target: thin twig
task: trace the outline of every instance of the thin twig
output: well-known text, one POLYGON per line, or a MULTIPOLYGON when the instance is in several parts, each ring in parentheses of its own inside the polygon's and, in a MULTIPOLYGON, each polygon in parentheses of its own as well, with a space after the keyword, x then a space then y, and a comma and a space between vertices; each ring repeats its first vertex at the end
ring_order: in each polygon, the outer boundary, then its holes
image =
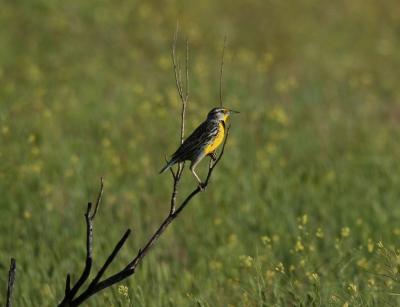
POLYGON ((93 220, 97 213, 99 206, 100 203, 102 198, 104 186, 104 182, 102 176, 100 179, 100 191, 97 198, 93 214, 89 218, 93 220))
MULTIPOLYGON (((181 114, 181 132, 180 139, 182 145, 184 141, 185 124, 186 108, 189 96, 189 79, 188 68, 189 54, 189 50, 188 41, 186 41, 186 75, 185 96, 181 96, 182 105, 181 114)), ((179 80, 180 86, 182 89, 182 84, 181 79, 179 80)))
MULTIPOLYGON (((92 206, 89 202, 85 217, 87 227, 86 264, 81 276, 71 290, 70 279, 69 273, 66 278, 65 297, 58 307, 72 307, 80 305, 89 298, 99 292, 119 282, 132 275, 145 256, 174 219, 176 219, 182 211, 190 202, 193 197, 206 189, 214 169, 222 157, 229 134, 229 128, 228 126, 221 151, 219 155, 215 160, 210 162, 206 179, 202 187, 198 186, 189 194, 185 198, 176 209, 178 186, 183 173, 184 163, 180 163, 176 172, 170 167, 173 180, 173 185, 170 204, 170 210, 168 214, 161 224, 141 249, 140 248, 135 257, 121 270, 105 279, 101 280, 104 274, 119 252, 124 245, 131 231, 128 229, 121 238, 101 268, 84 291, 80 290, 89 277, 92 264, 93 220, 95 217, 102 197, 103 189, 103 180, 101 179, 100 191, 92 215, 92 206)), ((188 71, 189 59, 189 45, 186 41, 186 74, 185 95, 183 92, 180 64, 176 56, 176 45, 178 33, 178 25, 177 25, 172 48, 172 60, 174 71, 176 87, 182 103, 181 118, 180 142, 183 143, 184 139, 186 108, 189 97, 189 75, 188 71)), ((220 83, 222 82, 222 71, 223 61, 222 59, 220 83)))
POLYGON ((174 71, 176 87, 177 87, 178 93, 182 101, 184 100, 182 87, 181 84, 180 71, 180 67, 179 62, 176 56, 176 44, 178 35, 179 25, 177 22, 176 30, 174 36, 172 48, 172 52, 171 53, 174 71))
POLYGON ((11 258, 11 261, 9 271, 7 288, 7 292, 6 307, 12 307, 13 291, 15 281, 16 269, 16 260, 13 258, 11 258))
MULTIPOLYGON (((176 46, 178 37, 179 29, 179 25, 177 22, 176 32, 175 30, 172 48, 172 62, 174 70, 175 80, 177 90, 182 104, 181 113, 180 143, 183 144, 184 140, 185 130, 185 124, 186 110, 189 97, 189 44, 187 39, 186 42, 186 50, 185 73, 185 94, 183 94, 183 89, 182 76, 180 64, 179 60, 176 54, 176 46)), ((171 167, 170 169, 173 179, 173 188, 171 196, 170 207, 170 212, 174 213, 176 205, 176 200, 178 189, 179 182, 183 173, 184 166, 184 162, 178 164, 178 168, 175 174, 171 167)))
POLYGON ((222 85, 223 74, 224 60, 224 56, 226 45, 227 37, 225 34, 224 39, 224 41, 223 46, 221 58, 220 72, 219 89, 220 106, 222 107, 223 106, 223 102, 222 85))
POLYGON ((174 175, 173 182, 173 187, 171 195, 170 206, 170 211, 172 214, 175 210, 176 206, 176 202, 178 191, 178 184, 180 179, 180 175, 178 174, 179 177, 175 176, 174 175))
POLYGON ((186 43, 186 93, 185 100, 187 103, 189 96, 189 42, 187 38, 186 43))

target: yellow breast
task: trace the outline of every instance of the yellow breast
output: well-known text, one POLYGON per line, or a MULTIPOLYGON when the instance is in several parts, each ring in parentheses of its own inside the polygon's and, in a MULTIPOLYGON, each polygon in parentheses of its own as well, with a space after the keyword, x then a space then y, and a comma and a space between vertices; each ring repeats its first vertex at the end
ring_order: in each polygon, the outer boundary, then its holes
POLYGON ((225 129, 223 124, 221 123, 219 123, 219 127, 218 132, 212 143, 209 144, 205 149, 205 154, 207 155, 213 152, 220 146, 224 139, 225 129))

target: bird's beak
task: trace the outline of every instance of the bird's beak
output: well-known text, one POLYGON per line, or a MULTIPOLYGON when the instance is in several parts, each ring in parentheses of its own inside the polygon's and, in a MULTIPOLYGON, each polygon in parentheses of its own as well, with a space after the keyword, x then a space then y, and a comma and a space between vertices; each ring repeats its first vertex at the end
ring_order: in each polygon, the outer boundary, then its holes
POLYGON ((229 114, 238 114, 241 112, 233 110, 229 110, 229 114))

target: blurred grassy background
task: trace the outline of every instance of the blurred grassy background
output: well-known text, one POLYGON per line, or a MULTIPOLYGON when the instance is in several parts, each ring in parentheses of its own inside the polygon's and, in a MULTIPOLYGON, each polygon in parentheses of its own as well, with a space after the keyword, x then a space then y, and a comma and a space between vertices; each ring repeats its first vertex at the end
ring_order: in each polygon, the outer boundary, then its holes
MULTIPOLYGON (((169 174, 157 175, 166 155, 178 145, 179 105, 170 60, 171 44, 177 18, 182 30, 179 48, 184 51, 183 36, 190 40, 190 62, 191 94, 188 112, 188 131, 200 122, 210 108, 218 104, 218 74, 223 35, 228 35, 224 76, 225 105, 241 111, 241 115, 234 118, 226 153, 208 190, 197 198, 163 236, 132 278, 90 300, 87 306, 366 306, 399 305, 398 271, 400 174, 399 158, 400 90, 398 85, 400 68, 400 12, 398 2, 363 0, 324 2, 313 0, 289 1, 132 1, 17 1, 1 1, 0 20, 0 232, 0 282, 5 288, 10 256, 16 256, 18 271, 15 295, 15 306, 52 306, 62 297, 65 276, 70 271, 76 279, 84 260, 84 212, 87 201, 96 198, 100 175, 105 178, 105 197, 95 224, 95 269, 101 264, 125 229, 133 227, 133 235, 110 272, 123 266, 152 233, 167 212, 171 184, 169 174)), ((181 195, 196 183, 191 175, 187 174, 181 195)))

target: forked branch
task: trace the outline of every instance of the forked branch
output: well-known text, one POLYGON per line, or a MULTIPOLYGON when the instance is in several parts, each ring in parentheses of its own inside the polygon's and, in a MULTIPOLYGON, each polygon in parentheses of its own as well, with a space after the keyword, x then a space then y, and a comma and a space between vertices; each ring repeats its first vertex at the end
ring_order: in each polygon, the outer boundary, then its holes
MULTIPOLYGON (((87 250, 86 265, 80 278, 72 289, 70 289, 70 278, 68 274, 67 278, 64 302, 69 302, 65 305, 59 304, 62 306, 77 306, 95 294, 125 279, 133 274, 138 266, 151 248, 167 228, 179 215, 182 211, 190 202, 194 196, 205 190, 209 183, 213 172, 215 168, 220 161, 224 153, 225 146, 229 135, 229 127, 228 127, 221 151, 216 160, 210 160, 208 171, 205 181, 202 187, 197 187, 183 199, 181 203, 177 205, 178 186, 183 172, 183 163, 179 164, 177 171, 171 170, 173 185, 171 196, 169 213, 157 229, 141 249, 139 249, 135 257, 120 271, 102 280, 101 279, 106 270, 124 244, 131 231, 129 229, 120 240, 100 270, 83 292, 79 296, 75 296, 89 275, 92 262, 91 245, 92 245, 93 227, 92 222, 96 212, 102 195, 103 185, 101 185, 97 203, 93 215, 90 215, 91 205, 88 205, 88 209, 85 216, 87 225, 87 250)), ((188 42, 186 42, 186 71, 185 92, 183 88, 182 76, 178 58, 176 55, 176 45, 178 33, 178 27, 174 36, 172 51, 172 61, 174 72, 177 91, 182 103, 180 141, 182 143, 184 139, 185 120, 187 103, 189 98, 189 78, 188 74, 189 52, 188 42)), ((221 77, 220 81, 222 81, 222 61, 221 66, 221 77)), ((220 99, 223 98, 221 93, 220 99)))
POLYGON ((93 222, 96 216, 102 198, 104 187, 103 179, 101 177, 101 183, 100 188, 95 206, 92 211, 92 202, 88 203, 85 215, 86 227, 86 256, 84 268, 79 278, 71 289, 71 278, 70 274, 67 274, 65 286, 64 298, 63 299, 58 306, 64 306, 77 306, 84 301, 80 299, 80 298, 99 284, 100 280, 111 262, 112 262, 124 244, 130 234, 130 229, 127 230, 117 244, 105 262, 91 282, 82 293, 78 297, 78 293, 90 276, 93 260, 92 254, 93 246, 93 222))
MULTIPOLYGON (((181 125, 180 142, 182 145, 184 141, 185 125, 185 121, 187 104, 189 99, 189 44, 187 39, 186 41, 186 50, 185 73, 185 94, 183 91, 183 87, 182 76, 179 59, 176 54, 176 48, 178 36, 179 29, 179 25, 177 22, 176 30, 174 36, 171 55, 177 91, 181 101, 181 125)), ((183 172, 184 166, 184 162, 178 164, 178 168, 176 174, 172 167, 170 170, 172 177, 173 183, 173 187, 171 195, 170 208, 170 213, 174 212, 176 208, 176 199, 178 191, 178 186, 183 172)))
MULTIPOLYGON (((229 134, 229 127, 220 153, 216 160, 210 163, 206 179, 202 188, 197 187, 189 194, 186 197, 174 211, 170 212, 158 228, 143 247, 138 252, 134 258, 120 271, 101 281, 100 280, 106 270, 124 244, 130 233, 129 229, 125 233, 116 246, 113 251, 95 277, 90 283, 88 287, 81 294, 75 298, 71 296, 72 289, 68 291, 70 279, 69 275, 67 275, 66 289, 66 296, 59 306, 77 306, 79 305, 95 294, 125 279, 133 274, 140 263, 154 244, 171 223, 171 222, 177 218, 182 211, 190 202, 193 197, 205 189, 208 185, 213 172, 222 157, 229 134)), ((91 265, 87 270, 87 264, 81 276, 81 277, 73 288, 77 290, 73 294, 75 295, 84 282, 88 277, 91 265)), ((88 231, 91 235, 87 236, 88 240, 87 257, 86 263, 92 262, 91 255, 92 232, 88 231), (90 256, 90 262, 88 259, 90 256)), ((91 226, 91 220, 86 218, 87 224, 91 226)), ((88 229, 93 229, 89 226, 88 225, 88 229)), ((85 218, 88 214, 88 210, 85 216, 85 218)))
MULTIPOLYGON (((76 282, 72 284, 71 274, 67 274, 65 284, 64 296, 58 306, 61 307, 72 307, 80 305, 94 295, 107 288, 131 276, 152 247, 167 228, 180 214, 183 210, 197 194, 205 190, 209 183, 213 172, 223 156, 225 147, 229 134, 229 126, 226 133, 221 152, 215 160, 210 160, 208 171, 205 181, 201 187, 197 187, 190 193, 178 204, 177 198, 178 190, 178 186, 183 173, 184 163, 179 163, 177 171, 171 170, 173 185, 170 203, 170 209, 167 215, 160 225, 144 245, 124 268, 108 277, 104 278, 105 273, 120 251, 126 242, 131 232, 131 229, 126 230, 113 249, 97 273, 90 279, 93 262, 93 243, 94 223, 102 198, 104 187, 103 179, 101 179, 100 186, 96 202, 94 206, 89 202, 84 216, 86 224, 86 254, 84 267, 76 282)), ((172 51, 172 60, 177 90, 182 103, 181 117, 180 141, 182 144, 184 140, 186 109, 189 96, 189 74, 188 70, 189 60, 189 46, 186 40, 186 57, 185 90, 183 90, 182 76, 179 61, 176 55, 176 45, 178 33, 178 26, 174 36, 172 51)), ((12 294, 15 277, 15 260, 12 258, 9 276, 7 298, 7 307, 11 307, 12 294)), ((223 59, 222 58, 220 82, 221 88, 223 59)), ((222 89, 220 89, 220 98, 222 104, 222 89)))

